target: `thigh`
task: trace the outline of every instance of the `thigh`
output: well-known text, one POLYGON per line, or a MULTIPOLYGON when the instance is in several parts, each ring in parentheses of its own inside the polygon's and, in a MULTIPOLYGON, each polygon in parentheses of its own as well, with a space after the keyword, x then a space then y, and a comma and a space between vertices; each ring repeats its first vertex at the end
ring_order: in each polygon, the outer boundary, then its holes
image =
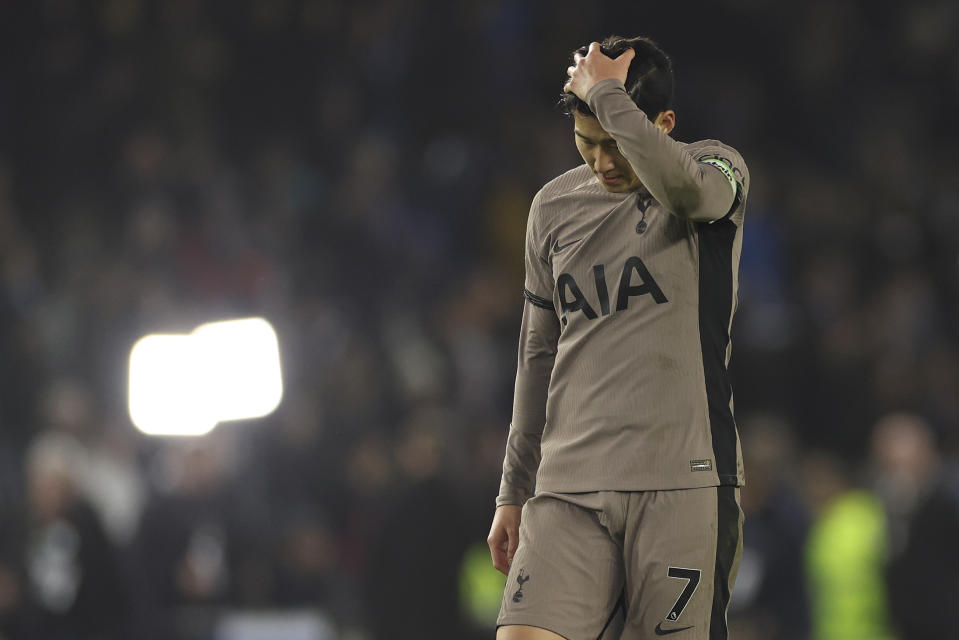
POLYGON ((519 544, 510 568, 497 626, 522 625, 548 630, 570 640, 594 639, 600 636, 609 621, 621 595, 624 578, 622 563, 622 546, 610 534, 604 523, 605 519, 601 510, 576 505, 550 494, 536 496, 525 504, 521 520, 519 544))
POLYGON ((622 639, 637 640, 683 632, 677 640, 726 640, 726 612, 742 549, 741 533, 743 517, 739 502, 739 489, 734 487, 713 487, 709 488, 636 493, 632 496, 629 507, 624 547, 626 578, 627 617, 622 639))
POLYGON ((502 626, 497 629, 496 640, 564 640, 563 636, 557 634, 542 628, 522 625, 510 625, 508 626, 502 626))

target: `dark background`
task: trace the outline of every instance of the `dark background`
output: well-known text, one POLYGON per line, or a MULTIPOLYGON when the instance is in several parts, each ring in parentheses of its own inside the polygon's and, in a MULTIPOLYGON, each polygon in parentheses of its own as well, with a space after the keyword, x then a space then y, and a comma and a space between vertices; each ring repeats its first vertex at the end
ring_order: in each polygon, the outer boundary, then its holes
POLYGON ((178 0, 0 2, 0 638, 250 638, 255 617, 273 638, 489 638, 503 583, 482 560, 509 420, 522 287, 522 247, 528 203, 542 183, 579 162, 569 122, 555 107, 572 49, 610 34, 653 36, 674 59, 678 140, 719 139, 739 149, 751 170, 732 370, 748 476, 746 550, 729 620, 737 638, 944 638, 957 628, 949 613, 959 595, 957 449, 959 420, 959 125, 959 6, 954 2, 702 2, 178 0), (222 427, 201 439, 151 439, 136 432, 126 412, 126 359, 135 340, 150 332, 185 332, 208 320, 253 315, 269 318, 280 336, 286 396, 271 417, 222 427))

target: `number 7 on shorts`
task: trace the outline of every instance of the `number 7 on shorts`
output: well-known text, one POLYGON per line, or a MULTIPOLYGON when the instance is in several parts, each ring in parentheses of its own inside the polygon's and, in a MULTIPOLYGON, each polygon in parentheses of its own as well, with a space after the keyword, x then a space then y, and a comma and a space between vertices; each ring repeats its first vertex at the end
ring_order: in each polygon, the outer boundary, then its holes
POLYGON ((697 569, 692 569, 668 566, 667 575, 672 578, 684 579, 688 582, 666 617, 669 621, 676 621, 681 615, 695 591, 700 581, 701 575, 701 571, 697 569))

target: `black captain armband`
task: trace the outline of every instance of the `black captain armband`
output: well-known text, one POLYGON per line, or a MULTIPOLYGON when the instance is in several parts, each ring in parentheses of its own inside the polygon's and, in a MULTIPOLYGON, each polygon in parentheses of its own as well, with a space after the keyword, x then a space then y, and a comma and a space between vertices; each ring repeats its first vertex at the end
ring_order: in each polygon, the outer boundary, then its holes
POLYGON ((545 309, 555 311, 555 307, 552 301, 534 294, 527 289, 524 288, 524 296, 532 305, 545 309))

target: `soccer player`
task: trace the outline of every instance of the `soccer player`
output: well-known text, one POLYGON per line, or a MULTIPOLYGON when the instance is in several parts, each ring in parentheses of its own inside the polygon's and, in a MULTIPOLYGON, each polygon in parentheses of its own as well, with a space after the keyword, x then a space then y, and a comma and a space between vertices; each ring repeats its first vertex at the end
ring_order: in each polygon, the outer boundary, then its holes
POLYGON ((739 152, 715 140, 680 144, 669 136, 677 120, 672 106, 671 60, 650 39, 611 37, 575 52, 562 103, 573 119, 575 143, 585 162, 548 183, 533 199, 527 225, 525 297, 512 418, 496 510, 488 540, 494 566, 509 575, 496 631, 498 640, 556 639, 589 640, 600 637, 620 606, 626 611, 622 638, 726 639, 726 610, 741 553, 742 512, 738 501, 743 472, 729 376, 730 328, 736 304, 748 171, 739 152))

